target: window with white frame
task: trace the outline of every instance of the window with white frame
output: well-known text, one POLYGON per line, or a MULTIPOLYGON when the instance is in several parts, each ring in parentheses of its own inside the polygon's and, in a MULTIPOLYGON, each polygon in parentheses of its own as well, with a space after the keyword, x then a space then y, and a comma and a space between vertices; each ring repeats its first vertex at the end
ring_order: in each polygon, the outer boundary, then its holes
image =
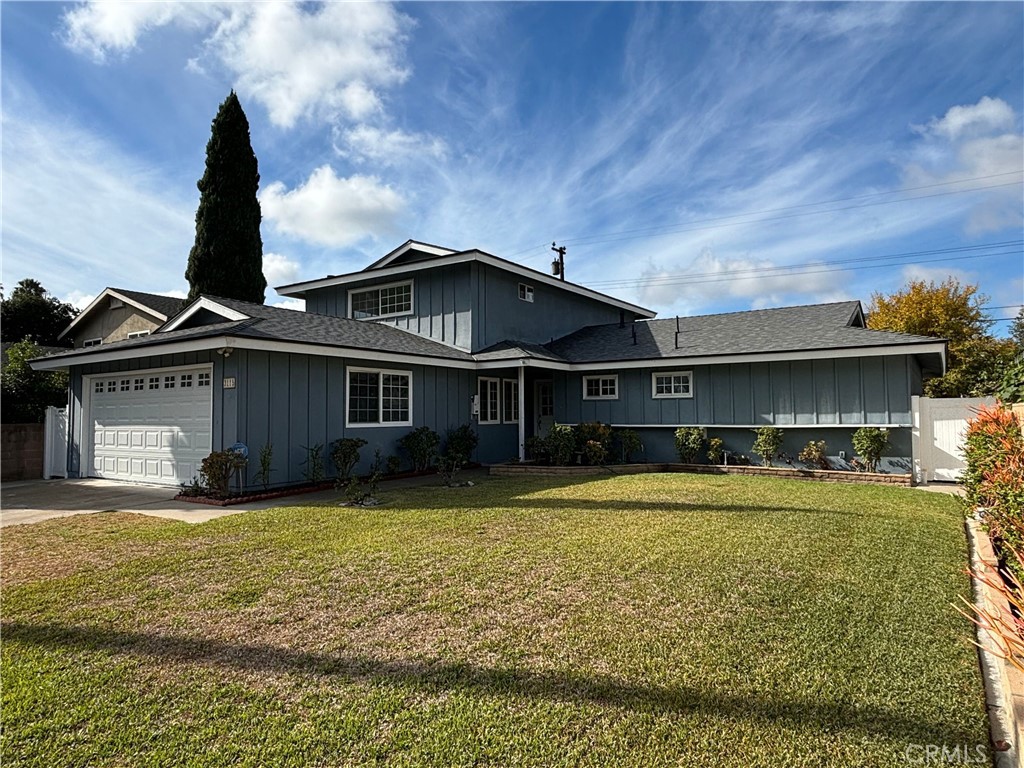
POLYGON ((502 379, 502 422, 508 424, 517 424, 519 421, 519 383, 517 379, 502 379))
POLYGON ((534 302, 534 287, 531 285, 520 283, 518 287, 520 300, 532 303, 534 302))
POLYGON ((102 338, 94 338, 92 339, 87 339, 83 341, 83 348, 98 346, 102 345, 102 338))
POLYGON ((127 335, 127 339, 131 340, 132 339, 141 338, 150 335, 150 331, 148 330, 129 332, 127 335))
POLYGON ((407 371, 353 368, 348 368, 348 379, 347 426, 373 426, 377 425, 408 426, 412 425, 412 373, 407 371))
POLYGON ((349 317, 356 319, 381 318, 398 316, 413 313, 413 300, 412 295, 413 281, 349 291, 349 317))
POLYGON ((618 375, 613 375, 609 376, 583 376, 583 399, 587 400, 604 399, 618 399, 618 375))
POLYGON ((653 372, 652 377, 652 397, 656 399, 663 398, 693 398, 692 383, 692 371, 674 371, 672 372, 653 372))
POLYGON ((479 377, 478 382, 478 387, 480 411, 478 420, 480 424, 495 424, 500 423, 501 405, 501 379, 479 377))

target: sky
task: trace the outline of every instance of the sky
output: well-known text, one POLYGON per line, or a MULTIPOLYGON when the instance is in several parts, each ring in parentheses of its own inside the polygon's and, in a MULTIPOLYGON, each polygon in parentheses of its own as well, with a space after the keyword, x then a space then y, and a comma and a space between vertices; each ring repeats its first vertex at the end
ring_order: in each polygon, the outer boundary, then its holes
MULTIPOLYGON (((243 3, 139 2, 27 3, 0 2, 2 282, 6 293, 27 276, 81 308, 107 286, 183 296, 211 118, 234 88, 248 116, 260 169, 264 270, 271 286, 358 270, 411 238, 460 250, 476 248, 547 272, 553 242, 566 246, 566 278, 654 310, 664 317, 855 299, 896 291, 913 279, 978 283, 994 319, 1014 317, 1024 299, 1024 3, 1003 3, 243 3)), ((269 288, 267 303, 301 308, 269 288)))

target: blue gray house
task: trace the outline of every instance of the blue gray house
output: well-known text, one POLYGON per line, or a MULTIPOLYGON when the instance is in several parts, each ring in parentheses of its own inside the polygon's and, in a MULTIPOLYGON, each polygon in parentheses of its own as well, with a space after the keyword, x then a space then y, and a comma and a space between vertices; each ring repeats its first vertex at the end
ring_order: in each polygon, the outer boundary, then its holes
POLYGON ((922 380, 945 370, 945 343, 936 339, 866 329, 859 301, 658 320, 650 310, 476 250, 458 251, 410 241, 358 272, 283 286, 280 295, 305 299, 304 313, 203 295, 147 336, 69 351, 33 362, 37 369, 67 369, 70 374, 68 475, 175 484, 191 480, 206 454, 242 442, 255 454, 265 443, 274 445, 273 484, 301 481, 307 448, 350 435, 366 439, 363 470, 375 451, 397 455, 397 440, 423 424, 443 433, 446 428, 470 422, 479 434, 478 462, 495 463, 523 457, 525 440, 557 424, 596 420, 640 432, 648 461, 673 460, 672 432, 680 426, 698 426, 723 439, 729 451, 748 453, 756 426, 775 425, 785 429, 785 450, 795 453, 809 439, 825 439, 832 453, 852 452, 851 434, 864 424, 890 428, 894 455, 910 459, 911 396, 922 392, 922 380))

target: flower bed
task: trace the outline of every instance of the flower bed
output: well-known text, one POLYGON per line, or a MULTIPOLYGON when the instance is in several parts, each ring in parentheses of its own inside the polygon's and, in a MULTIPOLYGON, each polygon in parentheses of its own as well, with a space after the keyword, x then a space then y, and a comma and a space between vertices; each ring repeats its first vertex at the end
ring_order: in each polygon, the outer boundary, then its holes
POLYGON ((572 476, 586 475, 679 472, 714 474, 758 475, 836 483, 858 483, 912 486, 912 474, 896 474, 766 467, 748 465, 738 466, 668 463, 631 464, 603 466, 544 466, 520 463, 490 466, 490 474, 501 476, 535 475, 572 476))

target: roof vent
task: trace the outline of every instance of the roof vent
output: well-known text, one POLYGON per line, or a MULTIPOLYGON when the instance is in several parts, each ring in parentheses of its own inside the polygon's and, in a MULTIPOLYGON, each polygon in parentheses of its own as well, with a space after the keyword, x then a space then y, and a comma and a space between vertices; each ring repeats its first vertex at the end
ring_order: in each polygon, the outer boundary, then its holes
POLYGON ((122 300, 118 298, 111 296, 109 300, 109 305, 111 309, 115 309, 123 307, 124 305, 122 300))

